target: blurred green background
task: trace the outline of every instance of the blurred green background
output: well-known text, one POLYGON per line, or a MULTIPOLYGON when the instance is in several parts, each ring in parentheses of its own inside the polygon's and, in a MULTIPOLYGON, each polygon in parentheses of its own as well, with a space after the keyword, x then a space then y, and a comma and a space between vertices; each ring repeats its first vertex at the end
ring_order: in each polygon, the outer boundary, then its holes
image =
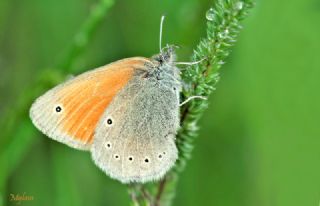
MULTIPOLYGON (((320 49, 320 2, 316 0, 284 1, 267 0, 259 0, 249 16, 246 20, 238 41, 221 72, 221 79, 210 100, 211 104, 201 121, 200 137, 196 140, 192 158, 188 163, 186 169, 180 176, 174 205, 192 206, 196 205, 243 206, 292 206, 319 205, 320 197, 320 49)), ((0 134, 0 156, 5 153, 10 155, 0 157, 0 205, 17 205, 10 201, 10 194, 25 193, 34 197, 34 201, 20 203, 23 205, 128 205, 129 200, 126 187, 103 174, 91 161, 89 153, 77 151, 43 136, 32 126, 25 109, 20 115, 25 115, 24 120, 15 125, 14 133, 7 138, 0 134)), ((97 1, 88 0, 0 0, 0 116, 2 121, 6 121, 4 114, 8 112, 15 112, 12 107, 30 88, 40 72, 47 68, 51 68, 63 58, 75 35, 97 1)), ((160 16, 166 13, 163 42, 182 46, 178 53, 180 61, 187 61, 199 39, 205 36, 205 12, 214 2, 207 0, 193 0, 165 1, 144 0, 130 1, 116 0, 82 55, 72 66, 71 75, 126 57, 135 56, 150 56, 158 52, 158 33, 160 16)), ((8 128, 1 128, 2 133, 8 128)))

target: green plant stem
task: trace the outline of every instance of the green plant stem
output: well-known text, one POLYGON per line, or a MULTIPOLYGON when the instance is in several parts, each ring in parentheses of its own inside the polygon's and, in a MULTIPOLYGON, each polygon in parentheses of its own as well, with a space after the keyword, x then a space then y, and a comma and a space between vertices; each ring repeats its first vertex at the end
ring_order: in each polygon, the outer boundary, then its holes
POLYGON ((90 14, 89 16, 83 24, 80 30, 75 36, 74 40, 70 46, 70 47, 65 56, 62 60, 57 66, 60 70, 69 72, 73 70, 73 65, 74 63, 87 47, 95 32, 109 9, 114 4, 114 0, 100 0, 100 2, 92 9, 90 14))
MULTIPOLYGON (((183 99, 193 96, 202 96, 209 97, 219 79, 218 71, 224 63, 225 59, 229 55, 231 47, 233 46, 238 34, 241 29, 240 21, 246 16, 248 12, 253 6, 252 0, 217 0, 214 7, 208 10, 207 16, 207 37, 200 41, 192 56, 192 61, 197 61, 206 59, 199 64, 191 66, 182 72, 182 79, 190 87, 185 87, 182 93, 183 99)), ((194 99, 181 108, 181 128, 178 133, 176 142, 179 152, 179 157, 175 166, 160 182, 150 185, 143 185, 139 188, 145 189, 146 187, 150 192, 155 191, 153 201, 151 205, 155 206, 170 205, 175 192, 175 188, 178 180, 178 173, 182 171, 191 155, 193 147, 192 142, 198 135, 198 128, 197 123, 208 106, 208 100, 194 99)), ((143 197, 141 197, 140 205, 143 205, 143 197)), ((139 191, 134 191, 136 195, 139 195, 139 191)))

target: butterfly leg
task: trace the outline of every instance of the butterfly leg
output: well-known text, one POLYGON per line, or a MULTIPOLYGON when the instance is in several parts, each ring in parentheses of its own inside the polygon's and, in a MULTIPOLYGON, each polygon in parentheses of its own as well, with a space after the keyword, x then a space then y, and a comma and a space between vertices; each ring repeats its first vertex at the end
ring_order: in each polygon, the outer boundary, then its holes
POLYGON ((190 62, 175 62, 175 65, 185 65, 189 66, 198 64, 207 59, 208 58, 204 58, 198 61, 190 62))
POLYGON ((179 106, 181 107, 182 106, 190 101, 194 99, 198 99, 207 100, 207 97, 201 96, 192 96, 186 99, 186 100, 181 103, 180 104, 179 106))

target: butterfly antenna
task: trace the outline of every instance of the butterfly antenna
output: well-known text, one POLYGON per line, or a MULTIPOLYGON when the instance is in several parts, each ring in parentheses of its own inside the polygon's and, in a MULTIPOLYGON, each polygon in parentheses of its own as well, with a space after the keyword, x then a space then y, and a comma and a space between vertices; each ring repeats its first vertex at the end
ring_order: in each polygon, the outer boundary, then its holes
POLYGON ((162 36, 163 24, 165 17, 166 16, 162 15, 160 25, 160 32, 159 43, 160 53, 162 50, 162 36))

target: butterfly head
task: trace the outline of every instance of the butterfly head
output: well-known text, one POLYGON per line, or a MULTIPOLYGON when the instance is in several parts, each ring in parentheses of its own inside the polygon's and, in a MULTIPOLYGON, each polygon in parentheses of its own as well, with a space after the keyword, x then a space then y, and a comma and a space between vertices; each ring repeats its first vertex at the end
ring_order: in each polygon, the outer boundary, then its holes
POLYGON ((176 58, 175 50, 176 46, 172 45, 167 45, 166 47, 162 48, 160 53, 156 55, 155 55, 151 58, 156 61, 160 66, 165 65, 171 65, 175 62, 176 58))

